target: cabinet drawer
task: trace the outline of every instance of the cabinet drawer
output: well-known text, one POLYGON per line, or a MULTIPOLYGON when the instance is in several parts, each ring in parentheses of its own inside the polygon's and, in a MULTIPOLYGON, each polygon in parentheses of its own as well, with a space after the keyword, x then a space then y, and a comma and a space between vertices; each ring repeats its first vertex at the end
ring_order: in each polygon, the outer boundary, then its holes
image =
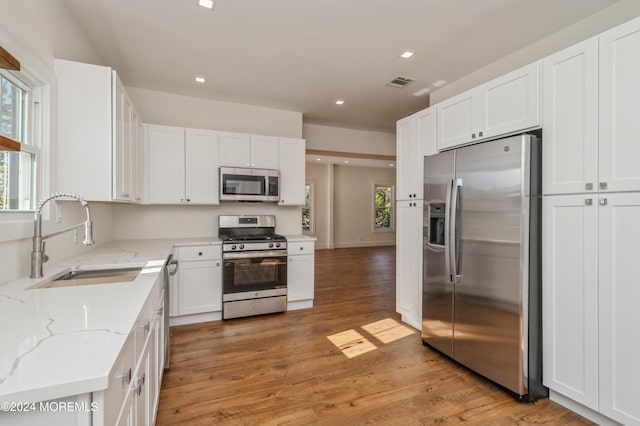
POLYGON ((314 242, 288 242, 288 255, 295 255, 314 254, 314 242))
POLYGON ((177 247, 177 256, 179 261, 215 260, 221 259, 221 245, 209 245, 205 246, 199 246, 177 247))

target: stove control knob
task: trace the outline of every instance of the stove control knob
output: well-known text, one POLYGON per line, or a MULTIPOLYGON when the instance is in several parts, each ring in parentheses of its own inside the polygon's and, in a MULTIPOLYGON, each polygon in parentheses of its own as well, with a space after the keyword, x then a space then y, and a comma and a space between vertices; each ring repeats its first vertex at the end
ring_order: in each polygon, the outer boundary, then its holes
POLYGON ((231 246, 232 251, 233 250, 236 250, 236 245, 235 244, 231 246))
POLYGON ((278 248, 282 245, 280 243, 276 243, 275 247, 276 245, 276 248, 278 248))
POLYGON ((241 250, 245 248, 245 245, 244 244, 240 244, 239 249, 241 249, 241 250))
POLYGON ((268 247, 271 248, 275 247, 274 246, 274 244, 273 243, 269 243, 268 247))

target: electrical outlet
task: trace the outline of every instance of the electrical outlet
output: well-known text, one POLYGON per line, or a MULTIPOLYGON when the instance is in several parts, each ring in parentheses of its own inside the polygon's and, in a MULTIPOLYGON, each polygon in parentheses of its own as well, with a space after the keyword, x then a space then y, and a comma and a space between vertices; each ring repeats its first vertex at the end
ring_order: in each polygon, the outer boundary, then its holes
POLYGON ((73 243, 76 244, 78 243, 78 229, 74 229, 73 232, 73 243))

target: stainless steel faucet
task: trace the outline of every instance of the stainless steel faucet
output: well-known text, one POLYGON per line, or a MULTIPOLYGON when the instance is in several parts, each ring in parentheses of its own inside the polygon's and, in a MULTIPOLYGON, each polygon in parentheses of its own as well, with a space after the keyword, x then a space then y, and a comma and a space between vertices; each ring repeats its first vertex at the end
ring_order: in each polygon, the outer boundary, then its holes
POLYGON ((78 195, 69 193, 55 193, 42 200, 38 205, 35 213, 34 224, 33 249, 31 255, 31 271, 30 278, 39 278, 43 276, 43 262, 47 261, 48 257, 45 253, 45 239, 67 232, 80 227, 84 226, 85 233, 83 243, 85 245, 90 245, 94 244, 92 228, 92 223, 88 203, 85 199, 78 195), (42 236, 42 210, 46 203, 53 199, 64 198, 77 200, 85 208, 86 216, 86 221, 84 222, 44 236, 42 236))

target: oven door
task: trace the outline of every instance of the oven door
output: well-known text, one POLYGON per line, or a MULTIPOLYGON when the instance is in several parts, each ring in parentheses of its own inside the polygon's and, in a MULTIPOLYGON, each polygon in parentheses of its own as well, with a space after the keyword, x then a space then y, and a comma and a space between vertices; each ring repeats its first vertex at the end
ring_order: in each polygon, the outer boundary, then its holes
POLYGON ((230 301, 273 296, 286 295, 287 283, 287 258, 286 251, 260 251, 256 252, 225 253, 223 257, 224 261, 223 282, 223 301, 230 301))

